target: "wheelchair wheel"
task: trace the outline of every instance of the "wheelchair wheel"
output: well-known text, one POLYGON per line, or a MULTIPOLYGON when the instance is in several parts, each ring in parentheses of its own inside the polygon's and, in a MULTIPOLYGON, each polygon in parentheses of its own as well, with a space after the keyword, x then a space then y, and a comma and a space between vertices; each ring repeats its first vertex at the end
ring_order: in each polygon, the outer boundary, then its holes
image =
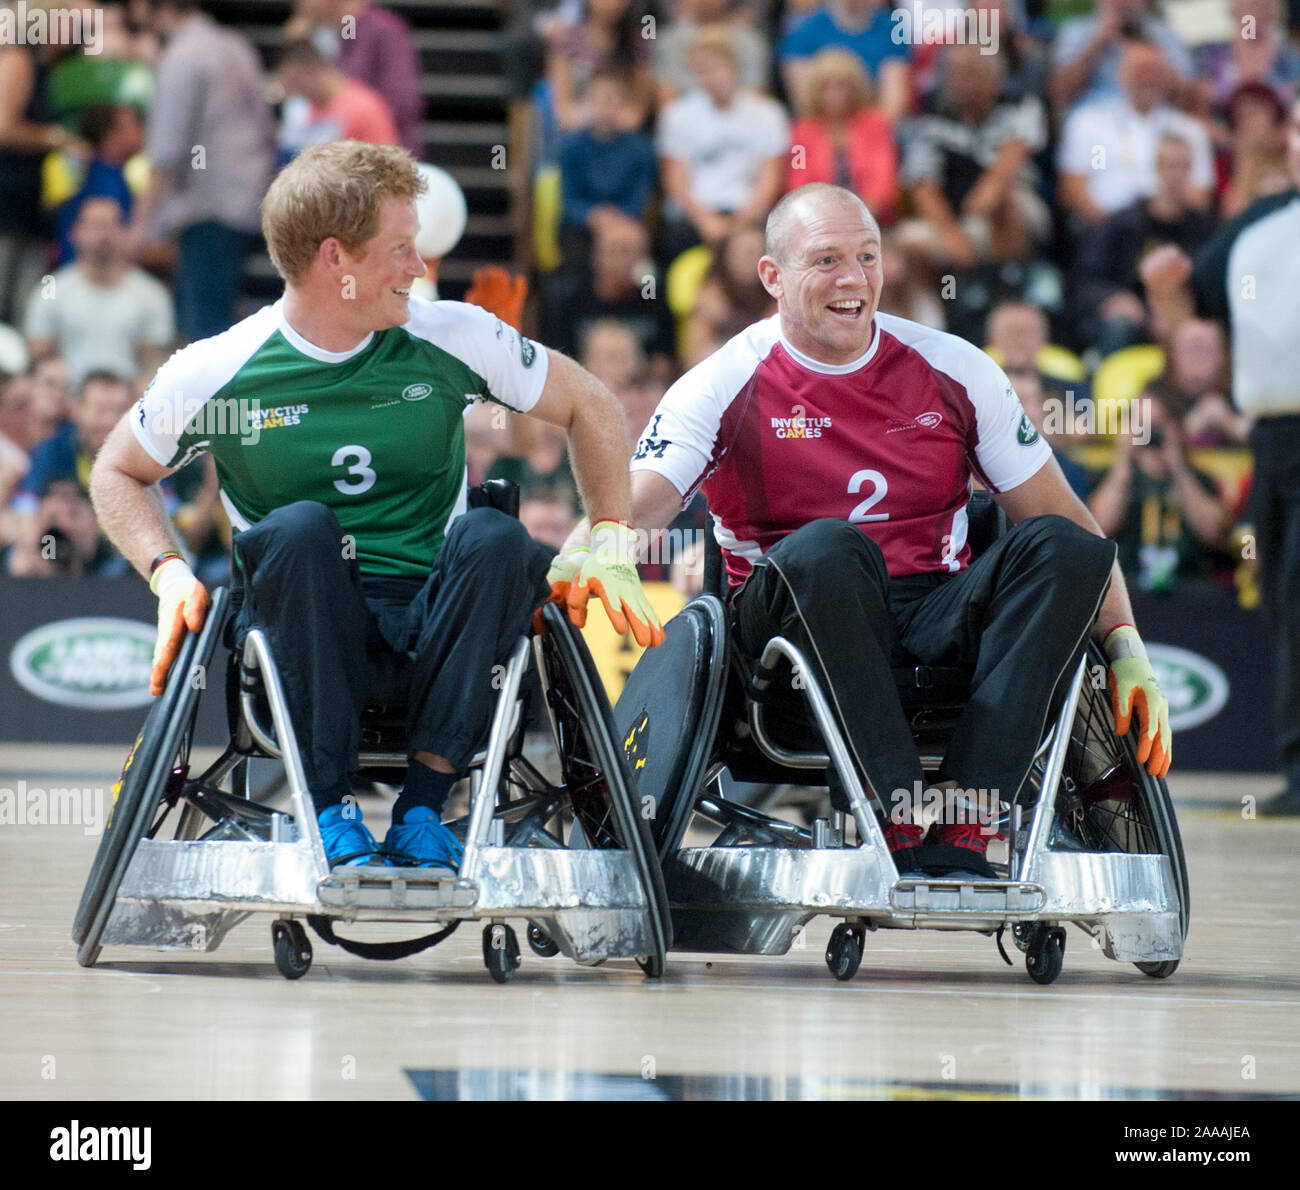
POLYGON ((856 973, 862 960, 865 941, 865 930, 860 922, 842 922, 833 929, 825 956, 827 967, 837 981, 850 981, 856 973))
POLYGON ((278 920, 272 924, 273 949, 275 964, 281 975, 288 980, 299 979, 307 973, 312 963, 313 953, 310 941, 300 922, 278 920))
MULTIPOLYGON (((1072 728, 1063 784, 1062 823, 1092 850, 1166 855, 1170 862, 1179 899, 1180 927, 1184 940, 1188 931, 1190 902, 1186 861, 1173 805, 1165 780, 1152 777, 1136 759, 1135 731, 1122 738, 1116 734, 1108 689, 1096 690, 1086 678, 1072 728)), ((1178 968, 1178 960, 1135 963, 1136 968, 1155 978, 1166 978, 1178 968)), ((1096 643, 1090 645, 1089 670, 1107 664, 1096 643)))
POLYGON ((661 974, 670 941, 670 921, 666 891, 649 824, 638 812, 626 759, 619 747, 611 709, 588 652, 578 632, 555 604, 546 604, 543 611, 548 633, 540 638, 546 673, 546 694, 563 780, 576 825, 591 848, 625 848, 633 855, 648 901, 656 949, 642 966, 649 976, 661 974))
POLYGON ((155 833, 159 809, 173 803, 183 787, 202 684, 191 681, 197 665, 208 667, 222 634, 229 604, 229 592, 221 587, 213 593, 211 608, 200 635, 186 634, 162 695, 154 702, 123 769, 109 821, 106 825, 73 923, 72 938, 78 945, 77 963, 88 968, 96 962, 101 950, 100 940, 113 909, 119 887, 141 839, 155 833))

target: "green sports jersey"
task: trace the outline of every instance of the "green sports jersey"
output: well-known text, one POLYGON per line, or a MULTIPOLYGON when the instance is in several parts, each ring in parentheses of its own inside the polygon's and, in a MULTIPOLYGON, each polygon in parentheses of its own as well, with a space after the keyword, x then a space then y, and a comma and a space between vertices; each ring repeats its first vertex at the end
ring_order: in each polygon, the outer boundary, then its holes
POLYGON ((249 527, 276 508, 301 500, 319 501, 335 511, 346 536, 340 548, 352 550, 364 574, 422 578, 429 573, 450 521, 466 509, 466 465, 462 416, 468 404, 484 398, 518 411, 529 411, 540 397, 548 369, 546 350, 476 306, 410 298, 411 319, 401 327, 371 334, 351 352, 327 352, 307 341, 286 322, 281 299, 223 333, 181 349, 164 364, 134 410, 132 424, 139 443, 158 464, 177 469, 205 450, 215 457, 223 504, 236 531, 249 527))

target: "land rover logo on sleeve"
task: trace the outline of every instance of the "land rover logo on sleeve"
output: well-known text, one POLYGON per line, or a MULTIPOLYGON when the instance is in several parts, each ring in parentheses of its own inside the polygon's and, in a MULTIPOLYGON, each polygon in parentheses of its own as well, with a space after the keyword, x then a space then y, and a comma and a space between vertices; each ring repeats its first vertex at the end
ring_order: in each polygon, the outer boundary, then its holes
POLYGON ((413 402, 422 400, 428 397, 432 391, 432 386, 426 383, 413 383, 405 388, 401 395, 404 400, 413 402))
POLYGON ((156 629, 153 625, 127 619, 108 617, 84 617, 47 623, 22 636, 11 648, 9 660, 12 675, 21 686, 42 700, 66 706, 107 711, 146 705, 150 702, 150 674, 156 629))
POLYGON ((1022 413, 1017 432, 1017 439, 1021 445, 1031 445, 1039 440, 1039 435, 1026 413, 1022 413))

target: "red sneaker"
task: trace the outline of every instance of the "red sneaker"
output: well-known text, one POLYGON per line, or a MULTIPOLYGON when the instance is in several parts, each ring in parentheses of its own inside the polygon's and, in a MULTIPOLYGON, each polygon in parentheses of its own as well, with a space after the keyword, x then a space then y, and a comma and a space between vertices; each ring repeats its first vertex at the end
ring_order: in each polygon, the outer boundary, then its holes
POLYGON ((888 818, 883 822, 882 827, 886 842, 892 854, 920 846, 924 840, 924 832, 920 826, 911 822, 897 823, 888 818))
POLYGON ((989 841, 992 835, 986 833, 979 823, 963 823, 959 824, 934 824, 926 841, 930 845, 960 847, 973 852, 981 858, 985 858, 989 841))

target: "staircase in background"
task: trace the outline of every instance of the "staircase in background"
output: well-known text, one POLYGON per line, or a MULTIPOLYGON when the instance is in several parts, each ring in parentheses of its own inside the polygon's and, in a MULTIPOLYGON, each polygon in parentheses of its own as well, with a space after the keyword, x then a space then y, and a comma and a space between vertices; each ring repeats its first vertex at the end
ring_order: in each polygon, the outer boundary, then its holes
MULTIPOLYGON (((514 224, 510 186, 516 184, 506 169, 493 169, 494 149, 509 144, 506 81, 502 71, 501 15, 494 0, 391 0, 383 5, 401 16, 409 25, 420 57, 421 89, 426 107, 422 133, 424 160, 447 170, 465 190, 469 214, 466 232, 458 245, 439 268, 439 284, 442 297, 460 298, 477 267, 490 263, 508 265, 515 260, 514 224)), ((204 0, 204 6, 219 22, 242 30, 257 48, 268 71, 272 68, 292 6, 283 0, 204 0)), ((281 286, 268 258, 263 253, 250 262, 244 290, 251 308, 279 294, 281 286)))

